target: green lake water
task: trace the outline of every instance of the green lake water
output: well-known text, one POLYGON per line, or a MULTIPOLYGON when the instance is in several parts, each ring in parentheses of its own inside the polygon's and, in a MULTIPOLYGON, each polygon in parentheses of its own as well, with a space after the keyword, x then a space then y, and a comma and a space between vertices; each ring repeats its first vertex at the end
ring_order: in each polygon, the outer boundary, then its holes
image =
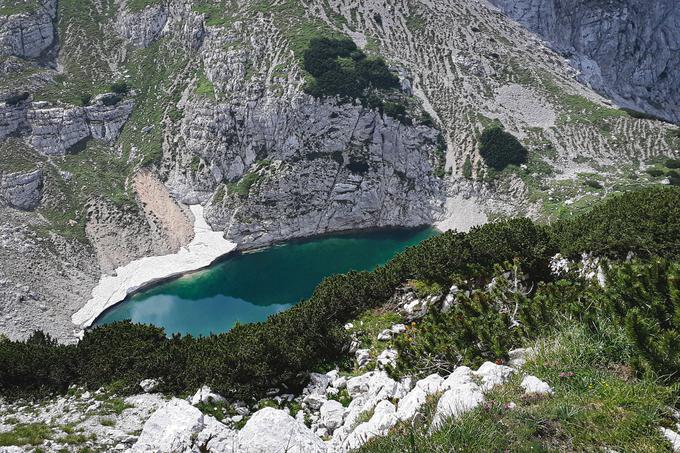
POLYGON ((286 309, 304 298, 308 298, 324 277, 353 270, 370 270, 387 261, 402 250, 436 234, 434 229, 377 231, 326 237, 302 242, 292 242, 249 253, 231 255, 204 270, 165 282, 133 295, 100 316, 94 324, 99 325, 124 320, 164 327, 167 333, 203 335, 228 331, 236 322, 247 323, 262 321, 271 315, 286 309))

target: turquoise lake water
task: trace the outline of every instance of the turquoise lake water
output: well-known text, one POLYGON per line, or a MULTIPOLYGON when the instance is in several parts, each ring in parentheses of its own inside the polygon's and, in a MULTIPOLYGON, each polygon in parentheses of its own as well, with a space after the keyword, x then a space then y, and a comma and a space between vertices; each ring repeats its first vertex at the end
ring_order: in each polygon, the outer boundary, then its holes
POLYGON ((251 253, 233 254, 204 270, 168 281, 135 294, 106 312, 94 324, 98 325, 124 320, 164 327, 167 333, 203 335, 228 331, 236 322, 245 323, 262 321, 271 315, 286 309, 310 295, 324 277, 353 270, 370 270, 385 262, 404 249, 436 234, 434 229, 417 230, 379 231, 325 237, 302 242, 292 242, 251 253))

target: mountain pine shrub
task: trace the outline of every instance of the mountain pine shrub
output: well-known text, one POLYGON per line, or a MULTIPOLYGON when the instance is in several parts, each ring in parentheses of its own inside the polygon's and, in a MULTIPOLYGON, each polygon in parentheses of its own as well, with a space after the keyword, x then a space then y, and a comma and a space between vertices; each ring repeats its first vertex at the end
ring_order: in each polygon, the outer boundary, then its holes
POLYGON ((607 271, 607 290, 603 297, 605 308, 612 315, 614 320, 624 326, 627 334, 639 354, 635 363, 639 369, 652 371, 664 377, 676 379, 680 374, 680 263, 672 263, 663 259, 655 259, 648 262, 634 261, 611 267, 607 271))
POLYGON ((493 126, 484 130, 481 136, 479 146, 480 154, 488 166, 499 171, 504 169, 509 165, 519 165, 526 162, 527 158, 527 150, 513 135, 503 130, 503 128, 498 126, 493 126))

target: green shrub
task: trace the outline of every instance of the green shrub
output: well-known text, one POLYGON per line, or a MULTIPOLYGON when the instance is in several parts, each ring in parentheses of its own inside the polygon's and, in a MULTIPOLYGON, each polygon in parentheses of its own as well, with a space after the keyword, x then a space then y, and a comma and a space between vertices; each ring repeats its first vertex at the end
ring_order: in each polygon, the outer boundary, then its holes
POLYGON ((472 173, 472 164, 469 156, 467 156, 464 163, 462 171, 462 175, 467 179, 472 179, 473 174, 472 173))
POLYGON ((407 110, 405 105, 397 102, 388 101, 384 103, 383 109, 383 113, 388 116, 392 117, 398 120, 402 123, 408 125, 412 125, 412 120, 408 116, 407 110))
POLYGON ((347 169, 353 173, 360 174, 365 174, 369 171, 370 167, 367 161, 355 158, 356 157, 351 157, 347 165, 347 169))
POLYGON ((606 273, 607 279, 607 290, 603 299, 606 308, 625 329, 630 341, 635 345, 638 355, 634 364, 643 369, 648 369, 666 378, 676 380, 680 372, 680 264, 660 259, 655 259, 649 263, 636 261, 625 263, 608 269, 606 273))
POLYGON ((398 78, 391 73, 382 59, 366 57, 364 53, 357 48, 355 43, 348 39, 312 39, 308 47, 303 54, 303 68, 314 78, 305 86, 306 91, 315 97, 334 96, 353 98, 359 98, 363 97, 365 90, 370 87, 381 89, 397 88, 399 84, 398 78))
POLYGON ((30 93, 26 92, 21 92, 23 93, 15 94, 11 95, 6 98, 5 99, 5 103, 10 106, 14 106, 19 104, 20 103, 25 101, 30 97, 30 93))
POLYGON ((481 136, 479 146, 480 154, 487 165, 497 170, 502 170, 510 164, 518 165, 527 161, 527 151, 521 143, 511 134, 505 131, 500 127, 494 126, 484 130, 481 136))
POLYGON ((656 178, 664 175, 664 171, 661 170, 657 168, 649 168, 651 169, 647 169, 646 171, 651 177, 656 178))
POLYGON ((114 83, 110 86, 110 90, 115 93, 120 95, 124 95, 128 93, 130 90, 130 88, 127 82, 123 81, 119 81, 114 83))
POLYGON ((583 183, 587 186, 594 189, 603 189, 603 187, 602 183, 596 180, 590 179, 588 179, 583 183))
POLYGON ((87 106, 91 102, 92 96, 91 94, 87 93, 80 95, 80 102, 82 106, 87 106))
POLYGON ((680 174, 678 171, 674 170, 669 170, 665 175, 668 179, 671 185, 676 186, 680 185, 680 174))
POLYGON ((670 169, 680 169, 680 159, 669 159, 664 162, 665 167, 666 167, 670 169))
POLYGON ((556 224, 553 228, 554 236, 559 242, 563 254, 576 259, 583 252, 592 252, 596 255, 614 258, 625 258, 629 252, 645 257, 658 256, 674 259, 680 258, 680 188, 656 187, 615 196, 600 204, 588 214, 556 224))
POLYGON ((101 99, 103 104, 107 106, 112 106, 118 104, 122 99, 120 96, 116 95, 112 95, 110 96, 106 96, 101 99))

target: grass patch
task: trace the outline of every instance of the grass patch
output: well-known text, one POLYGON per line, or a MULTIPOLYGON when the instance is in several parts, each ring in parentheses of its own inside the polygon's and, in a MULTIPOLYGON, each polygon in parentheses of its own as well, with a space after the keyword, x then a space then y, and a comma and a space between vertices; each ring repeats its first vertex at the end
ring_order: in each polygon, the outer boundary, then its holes
POLYGON ((237 182, 228 184, 228 194, 234 194, 240 197, 248 197, 251 187, 260 179, 260 175, 256 172, 253 171, 246 174, 237 182))
POLYGON ((0 446, 11 446, 38 445, 52 437, 52 432, 49 426, 43 423, 35 423, 31 424, 17 424, 12 431, 0 433, 0 446))
POLYGON ((215 92, 214 85, 207 78, 204 72, 200 71, 198 74, 198 79, 196 88, 195 93, 200 96, 203 96, 213 98, 215 97, 215 92))
POLYGON ((378 341, 376 336, 384 330, 390 328, 395 324, 399 323, 403 321, 402 317, 395 312, 376 309, 365 312, 358 320, 352 322, 353 326, 348 333, 356 335, 361 344, 361 348, 366 349, 371 349, 373 354, 377 355, 381 351, 385 349, 389 343, 385 341, 378 341))
POLYGON ((630 374, 624 361, 630 357, 630 347, 622 330, 607 329, 594 332, 582 325, 567 325, 553 336, 539 341, 537 357, 526 364, 524 372, 537 376, 550 384, 556 393, 552 396, 544 397, 525 396, 520 386, 522 376, 516 375, 505 385, 496 388, 487 394, 485 404, 455 420, 447 421, 438 432, 429 433, 428 429, 435 405, 431 403, 425 406, 425 423, 420 425, 399 424, 388 437, 375 439, 358 451, 362 453, 384 453, 396 451, 422 452, 553 451, 601 451, 605 449, 636 452, 667 452, 669 447, 658 431, 658 427, 666 422, 666 407, 676 400, 672 390, 657 384, 653 379, 637 379, 630 374), (511 402, 517 404, 513 410, 508 407, 511 402))
POLYGON ((114 414, 118 415, 122 413, 126 409, 134 407, 134 406, 127 403, 122 399, 118 398, 111 398, 103 402, 101 409, 101 413, 105 415, 114 414))

